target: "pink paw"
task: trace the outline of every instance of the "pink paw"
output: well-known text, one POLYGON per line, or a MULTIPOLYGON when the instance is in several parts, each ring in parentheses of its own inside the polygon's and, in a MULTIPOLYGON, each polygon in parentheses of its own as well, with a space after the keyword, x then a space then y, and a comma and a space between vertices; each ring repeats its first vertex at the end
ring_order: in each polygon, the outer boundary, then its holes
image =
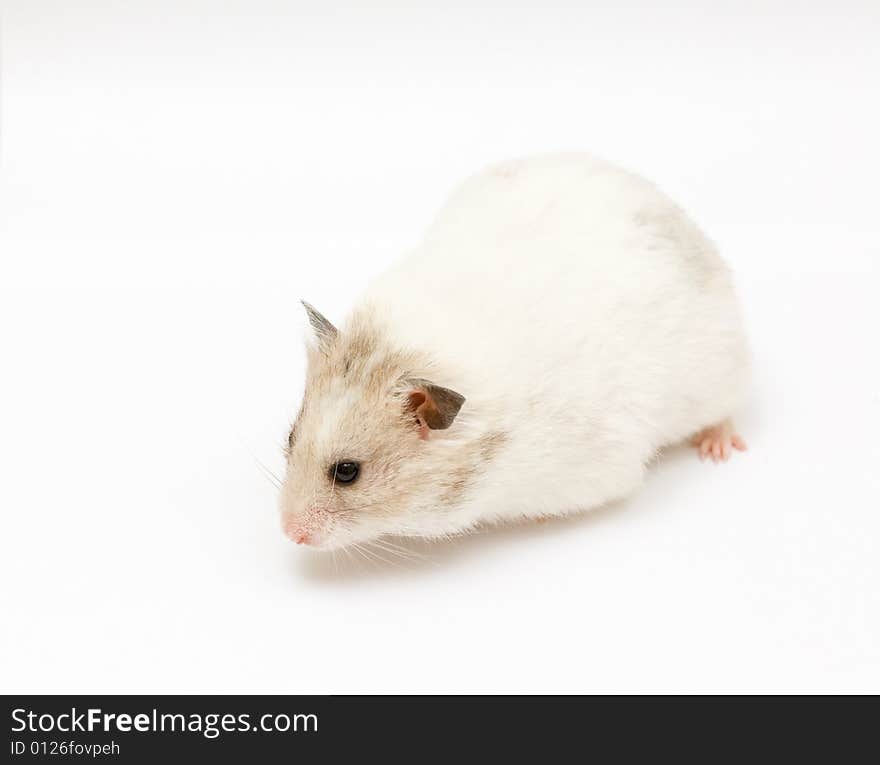
POLYGON ((734 432, 732 423, 728 420, 720 424, 706 429, 695 435, 690 441, 693 446, 698 447, 700 459, 711 458, 714 462, 727 461, 734 450, 745 451, 748 447, 741 436, 734 432))

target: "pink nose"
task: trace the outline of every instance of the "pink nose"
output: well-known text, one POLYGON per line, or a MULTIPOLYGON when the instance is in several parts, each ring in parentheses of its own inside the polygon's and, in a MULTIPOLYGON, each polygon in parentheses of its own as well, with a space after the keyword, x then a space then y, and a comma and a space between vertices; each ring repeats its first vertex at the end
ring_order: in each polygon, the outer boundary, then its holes
POLYGON ((310 533, 301 526, 301 525, 291 518, 292 519, 286 519, 283 525, 285 535, 298 544, 308 544, 310 541, 310 533))

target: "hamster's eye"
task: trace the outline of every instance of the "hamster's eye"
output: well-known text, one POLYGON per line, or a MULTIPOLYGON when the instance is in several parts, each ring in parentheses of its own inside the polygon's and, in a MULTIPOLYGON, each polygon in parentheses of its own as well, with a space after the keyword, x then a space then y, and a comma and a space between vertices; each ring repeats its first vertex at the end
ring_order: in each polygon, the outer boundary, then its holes
POLYGON ((337 463, 330 468, 329 475, 330 479, 338 483, 347 484, 353 483, 359 477, 360 466, 358 462, 346 461, 337 463))

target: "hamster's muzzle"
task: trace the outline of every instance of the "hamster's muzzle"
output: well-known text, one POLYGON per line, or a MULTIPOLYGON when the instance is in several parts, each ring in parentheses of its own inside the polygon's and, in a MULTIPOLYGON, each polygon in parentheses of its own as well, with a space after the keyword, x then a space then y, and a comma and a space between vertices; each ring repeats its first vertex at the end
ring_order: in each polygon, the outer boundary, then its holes
POLYGON ((297 544, 303 544, 311 546, 319 546, 326 538, 325 530, 320 522, 320 513, 308 512, 302 515, 286 513, 282 515, 282 528, 285 535, 297 544))

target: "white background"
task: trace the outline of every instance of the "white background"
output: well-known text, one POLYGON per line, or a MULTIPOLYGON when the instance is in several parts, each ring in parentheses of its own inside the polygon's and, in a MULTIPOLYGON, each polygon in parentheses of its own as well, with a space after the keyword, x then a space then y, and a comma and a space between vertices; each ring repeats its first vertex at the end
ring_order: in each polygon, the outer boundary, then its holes
POLYGON ((880 364, 878 360, 880 7, 874 0, 822 2, 447 2, 87 2, 5 0, 2 5, 2 179, 0 183, 0 690, 8 692, 667 692, 880 691, 880 364), (689 209, 721 246, 737 275, 756 356, 755 398, 739 422, 752 450, 724 466, 704 465, 688 450, 672 451, 653 469, 644 492, 612 509, 570 521, 492 530, 449 544, 411 546, 423 559, 392 565, 327 557, 287 543, 278 529, 275 493, 254 459, 281 471, 280 447, 302 390, 303 296, 338 321, 368 278, 414 242, 454 183, 491 160, 557 149, 586 149, 649 176, 689 209))

